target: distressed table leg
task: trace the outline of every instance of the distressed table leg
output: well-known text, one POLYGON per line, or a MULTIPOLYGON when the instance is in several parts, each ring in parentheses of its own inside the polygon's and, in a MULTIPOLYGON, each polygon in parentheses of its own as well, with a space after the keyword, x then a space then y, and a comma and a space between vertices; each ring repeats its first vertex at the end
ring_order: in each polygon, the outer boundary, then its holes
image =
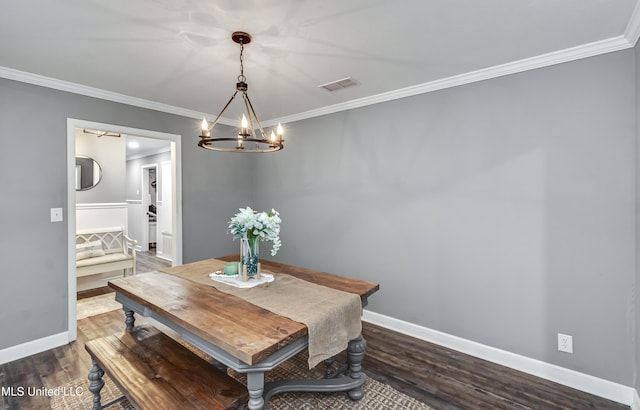
POLYGON ((134 315, 134 311, 130 310, 125 307, 123 307, 124 312, 126 317, 125 318, 126 331, 130 331, 133 330, 135 321, 134 315))
POLYGON ((253 372, 251 373, 247 373, 247 386, 249 394, 249 398, 248 407, 249 410, 266 410, 267 406, 265 402, 263 397, 264 389, 264 372, 253 372))
MULTIPOLYGON (((349 342, 347 352, 347 359, 349 367, 349 376, 353 379, 359 379, 366 377, 362 371, 362 362, 364 358, 366 349, 366 340, 360 335, 359 337, 349 342)), ((348 391, 348 395, 351 400, 361 400, 364 396, 364 389, 362 385, 352 390, 348 391)))
POLYGON ((88 375, 89 382, 88 390, 92 392, 94 396, 92 410, 102 410, 100 391, 104 385, 104 381, 101 379, 104 375, 104 371, 100 368, 96 361, 92 357, 92 367, 88 375))

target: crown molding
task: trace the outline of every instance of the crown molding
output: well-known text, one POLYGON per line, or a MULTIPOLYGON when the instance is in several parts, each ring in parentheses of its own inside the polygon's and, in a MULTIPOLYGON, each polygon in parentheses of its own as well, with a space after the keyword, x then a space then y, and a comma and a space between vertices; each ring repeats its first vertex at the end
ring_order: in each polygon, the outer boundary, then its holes
POLYGON ((636 5, 625 30, 624 36, 633 48, 637 43, 640 36, 640 1, 636 5))
MULTIPOLYGON (((413 96, 458 86, 509 75, 599 55, 626 49, 633 47, 633 44, 623 35, 538 56, 537 56, 450 77, 400 89, 303 112, 263 122, 264 126, 273 126, 279 122, 287 123, 380 103, 413 96)), ((639 23, 633 25, 640 34, 640 18, 635 18, 639 23)))
MULTIPOLYGON (((499 77, 604 54, 634 47, 640 35, 640 2, 635 9, 623 35, 562 50, 454 76, 345 102, 261 122, 265 128, 281 123, 288 123, 380 103, 404 98, 499 77)), ((182 108, 113 92, 38 75, 0 66, 0 78, 4 78, 68 92, 139 107, 197 119, 214 116, 211 114, 182 108)), ((221 117, 220 124, 236 126, 237 121, 221 117)))
MULTIPOLYGON (((2 78, 40 86, 53 89, 100 99, 158 111, 190 118, 200 119, 204 117, 215 117, 214 114, 206 113, 130 96, 97 88, 48 77, 0 66, 0 78, 2 78)), ((230 125, 235 126, 237 122, 226 118, 220 118, 219 123, 226 125, 230 125)))

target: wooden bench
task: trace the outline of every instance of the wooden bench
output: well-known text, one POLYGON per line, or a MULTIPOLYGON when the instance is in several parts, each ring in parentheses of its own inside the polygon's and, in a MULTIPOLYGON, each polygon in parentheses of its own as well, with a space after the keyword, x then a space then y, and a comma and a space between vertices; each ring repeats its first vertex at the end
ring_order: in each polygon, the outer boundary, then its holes
MULTIPOLYGON (((104 384, 102 377, 105 372, 120 389, 132 405, 139 409, 230 409, 243 408, 248 401, 248 392, 246 387, 216 367, 208 363, 180 344, 153 327, 145 325, 119 335, 112 335, 87 342, 85 348, 92 358, 93 366, 88 376, 90 381, 89 390, 94 394, 93 405, 94 410, 102 409, 100 391, 104 384)), ((106 405, 113 404, 117 399, 106 405)))
POLYGON ((87 230, 80 230, 76 232, 76 276, 81 277, 100 273, 104 273, 117 270, 123 270, 123 276, 126 276, 127 269, 130 269, 133 276, 136 272, 136 255, 135 246, 137 242, 127 236, 123 227, 112 227, 87 230))

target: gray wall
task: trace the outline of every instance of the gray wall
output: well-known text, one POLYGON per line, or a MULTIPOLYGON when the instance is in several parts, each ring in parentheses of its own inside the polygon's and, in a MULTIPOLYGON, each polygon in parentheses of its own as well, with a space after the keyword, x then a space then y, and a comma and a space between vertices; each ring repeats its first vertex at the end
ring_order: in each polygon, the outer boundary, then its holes
POLYGON ((276 259, 381 283, 381 290, 371 298, 369 310, 436 330, 627 385, 633 385, 633 309, 635 249, 635 204, 634 53, 624 51, 289 124, 286 148, 281 154, 257 158, 256 202, 261 209, 276 208, 282 215, 282 248, 276 259), (557 352, 558 332, 574 336, 574 355, 557 352))
POLYGON ((228 219, 240 205, 250 201, 252 178, 250 157, 219 155, 196 147, 199 121, 6 80, 0 78, 0 175, 2 186, 2 200, 0 206, 3 228, 0 234, 0 258, 3 262, 2 273, 0 324, 0 349, 9 347, 62 332, 67 329, 67 224, 49 222, 49 207, 75 207, 67 202, 67 183, 67 118, 72 118, 171 133, 182 135, 183 193, 183 260, 188 262, 237 251, 237 247, 226 233, 228 219), (38 167, 24 166, 35 162, 38 167))

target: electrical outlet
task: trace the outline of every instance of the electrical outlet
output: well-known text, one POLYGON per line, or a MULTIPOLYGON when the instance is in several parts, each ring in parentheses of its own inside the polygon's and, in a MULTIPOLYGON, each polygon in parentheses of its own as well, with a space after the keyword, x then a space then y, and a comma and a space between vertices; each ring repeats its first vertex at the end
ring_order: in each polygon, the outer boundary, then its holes
POLYGON ((559 333, 558 334, 558 350, 562 352, 571 353, 572 355, 573 351, 573 343, 572 336, 559 333))

